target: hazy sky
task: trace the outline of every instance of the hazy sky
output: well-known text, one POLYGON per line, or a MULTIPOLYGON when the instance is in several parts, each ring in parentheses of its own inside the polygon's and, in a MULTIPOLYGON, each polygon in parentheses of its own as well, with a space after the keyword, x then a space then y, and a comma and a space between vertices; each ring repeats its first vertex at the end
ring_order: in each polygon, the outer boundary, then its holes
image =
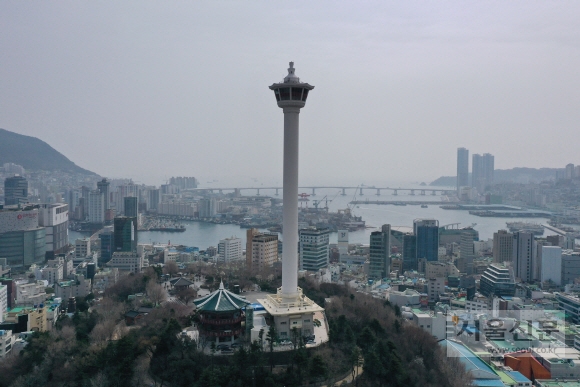
POLYGON ((327 1, 139 1, 3 1, 0 7, 0 128, 41 138, 81 166, 108 177, 134 177, 137 181, 160 184, 165 176, 182 175, 250 183, 250 177, 281 184, 283 117, 268 86, 283 79, 291 59, 301 80, 316 86, 300 116, 300 183, 353 183, 432 180, 442 175, 455 175, 456 147, 465 146, 472 153, 494 153, 496 168, 527 167, 563 167, 567 162, 580 163, 580 1, 422 1, 327 1))

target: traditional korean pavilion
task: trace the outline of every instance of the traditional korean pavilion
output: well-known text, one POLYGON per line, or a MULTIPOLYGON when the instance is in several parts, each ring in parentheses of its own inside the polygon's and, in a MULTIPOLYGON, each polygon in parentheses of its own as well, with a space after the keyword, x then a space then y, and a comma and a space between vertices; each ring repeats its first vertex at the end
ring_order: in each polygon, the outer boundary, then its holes
POLYGON ((199 331, 200 335, 210 341, 215 338, 215 344, 230 344, 236 341, 243 332, 242 325, 242 321, 246 318, 242 308, 251 303, 243 298, 225 289, 222 281, 218 289, 209 295, 193 301, 197 308, 197 313, 199 317, 199 331))

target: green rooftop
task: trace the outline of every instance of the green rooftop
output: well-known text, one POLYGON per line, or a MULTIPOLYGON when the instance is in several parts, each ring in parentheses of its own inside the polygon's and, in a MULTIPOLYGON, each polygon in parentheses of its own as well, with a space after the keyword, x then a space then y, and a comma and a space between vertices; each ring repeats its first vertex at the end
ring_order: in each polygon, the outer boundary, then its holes
POLYGON ((247 300, 233 293, 226 290, 221 282, 219 289, 209 295, 193 301, 195 304, 198 310, 212 312, 232 312, 240 309, 245 306, 251 304, 247 300))

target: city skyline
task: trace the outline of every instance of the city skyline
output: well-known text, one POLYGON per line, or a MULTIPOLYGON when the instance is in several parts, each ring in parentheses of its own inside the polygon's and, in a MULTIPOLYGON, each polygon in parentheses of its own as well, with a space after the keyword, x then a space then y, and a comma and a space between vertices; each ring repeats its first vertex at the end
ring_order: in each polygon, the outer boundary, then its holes
POLYGON ((276 129, 276 110, 259 86, 283 77, 279 66, 291 60, 300 63, 304 79, 317 79, 323 91, 309 101, 314 112, 303 122, 313 129, 303 136, 301 177, 308 183, 320 176, 365 182, 380 174, 391 181, 412 177, 421 182, 454 175, 455 148, 463 146, 475 153, 485 150, 497 156, 496 168, 527 167, 557 167, 575 161, 573 148, 535 140, 548 132, 564 139, 573 135, 578 118, 578 43, 580 34, 574 18, 579 6, 568 2, 564 8, 541 3, 523 6, 498 2, 493 6, 456 3, 441 5, 386 4, 350 5, 329 8, 329 3, 274 6, 268 3, 230 5, 225 8, 212 4, 136 7, 129 5, 85 4, 74 7, 55 7, 50 2, 30 8, 18 3, 7 5, 2 15, 3 66, 0 72, 3 90, 0 127, 44 140, 82 166, 105 176, 161 180, 172 175, 258 178, 280 180, 282 135, 276 129), (256 153, 265 160, 258 173, 247 168, 256 153), (299 23, 283 17, 274 25, 272 15, 302 14, 299 23), (253 14, 256 22, 249 26, 241 16, 253 14))

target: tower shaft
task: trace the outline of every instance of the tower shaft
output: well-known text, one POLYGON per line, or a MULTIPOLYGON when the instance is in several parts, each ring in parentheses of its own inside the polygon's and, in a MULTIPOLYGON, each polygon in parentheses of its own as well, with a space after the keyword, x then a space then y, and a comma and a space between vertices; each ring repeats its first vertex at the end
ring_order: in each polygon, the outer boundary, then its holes
POLYGON ((282 296, 289 298, 295 297, 298 293, 297 287, 298 281, 298 190, 299 142, 299 118, 300 108, 296 107, 283 107, 284 119, 284 150, 283 173, 283 245, 282 268, 282 296))

